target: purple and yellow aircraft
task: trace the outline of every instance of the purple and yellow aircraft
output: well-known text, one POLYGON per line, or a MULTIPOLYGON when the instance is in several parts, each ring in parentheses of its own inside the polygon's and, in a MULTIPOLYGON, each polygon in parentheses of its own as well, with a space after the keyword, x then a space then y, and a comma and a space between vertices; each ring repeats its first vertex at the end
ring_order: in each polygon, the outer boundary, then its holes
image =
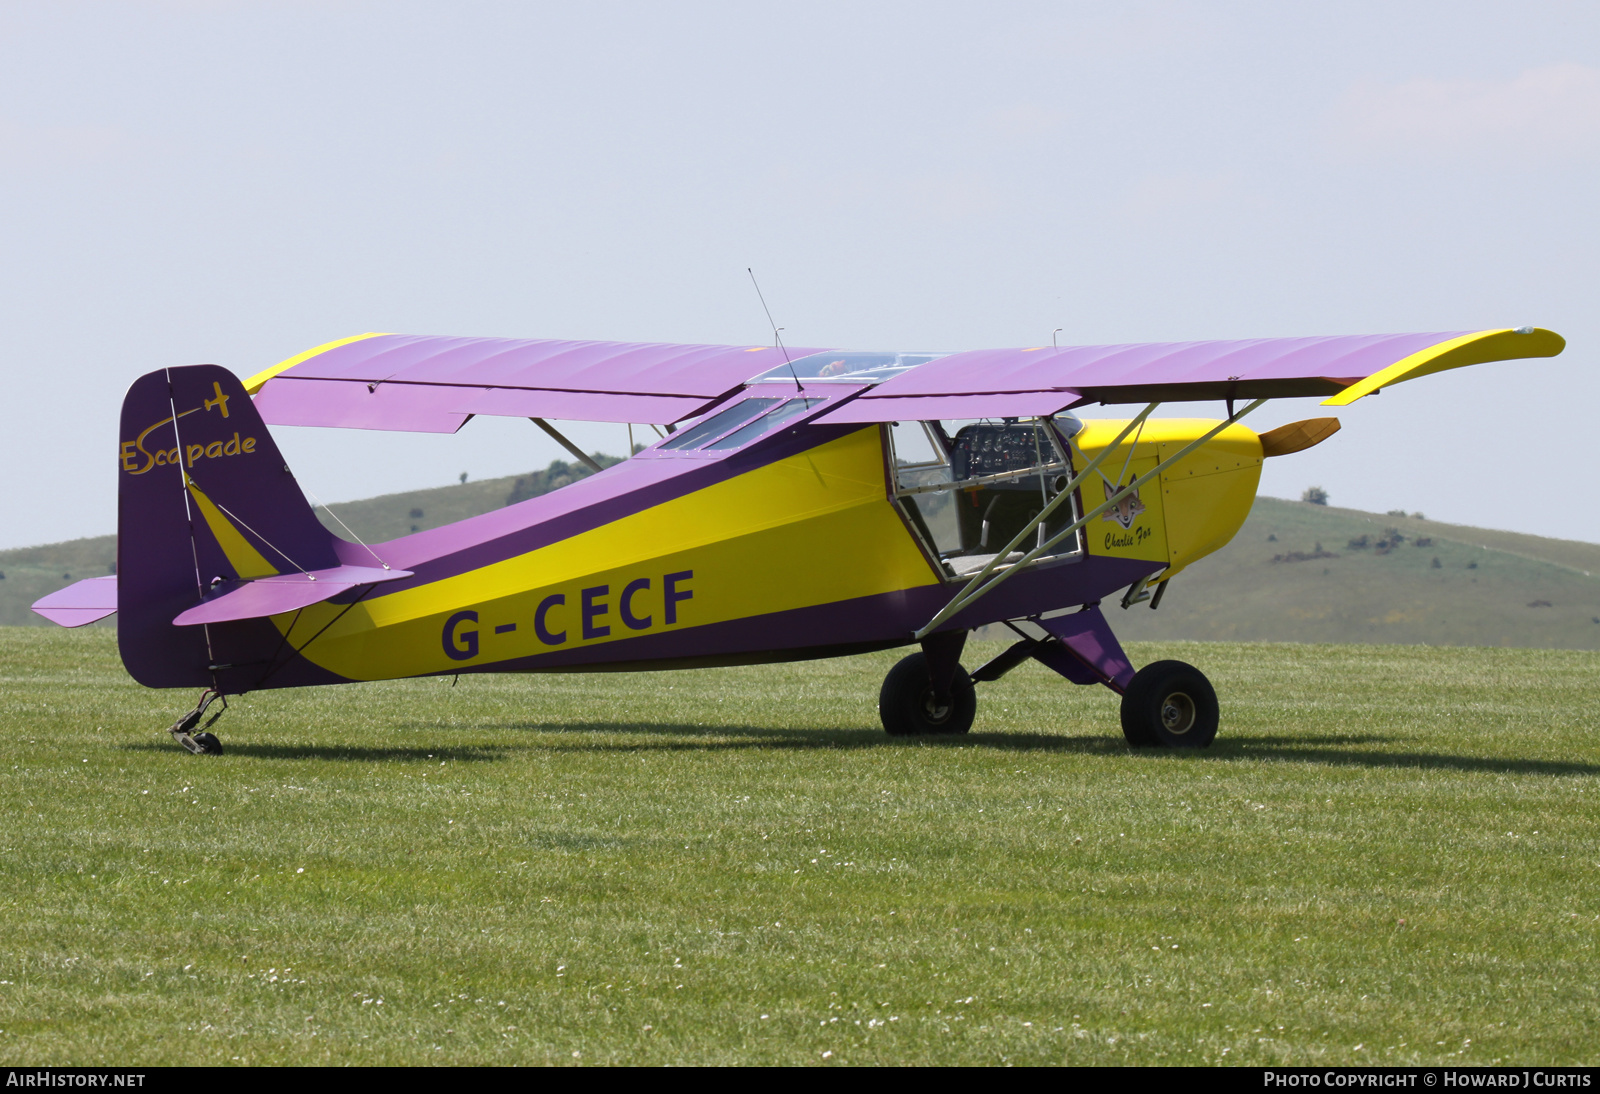
POLYGON ((630 671, 802 660, 920 644, 888 673, 878 700, 882 724, 891 735, 964 734, 975 719, 975 689, 1032 657, 1076 684, 1102 684, 1121 696, 1121 727, 1132 746, 1205 747, 1218 731, 1218 699, 1203 673, 1179 661, 1159 661, 1135 671, 1105 620, 1104 601, 1157 608, 1175 574, 1232 539, 1251 508, 1263 459, 1307 449, 1339 429, 1334 417, 1297 422, 1258 435, 1239 421, 1270 398, 1316 396, 1337 407, 1404 380, 1470 364, 1557 355, 1565 344, 1554 332, 1529 327, 1452 333, 914 353, 363 334, 319 346, 243 381, 214 364, 164 369, 135 380, 123 403, 117 460, 120 489, 117 575, 73 584, 33 605, 43 617, 73 627, 119 612, 119 649, 128 672, 146 687, 202 687, 200 701, 170 731, 192 753, 222 751, 210 727, 232 697, 262 689, 474 672, 630 671), (268 431, 266 423, 453 433, 478 414, 528 417, 598 472, 553 492, 444 527, 373 545, 331 534, 318 520, 268 431), (658 442, 603 471, 548 423, 550 419, 663 425, 658 442), (970 630, 1003 623, 1018 641, 972 672, 960 663, 970 630), (1154 419, 1157 406, 1174 400, 1225 403, 1225 419, 1154 419), (1082 421, 1072 411, 1091 404, 1145 404, 1131 419, 1082 421))

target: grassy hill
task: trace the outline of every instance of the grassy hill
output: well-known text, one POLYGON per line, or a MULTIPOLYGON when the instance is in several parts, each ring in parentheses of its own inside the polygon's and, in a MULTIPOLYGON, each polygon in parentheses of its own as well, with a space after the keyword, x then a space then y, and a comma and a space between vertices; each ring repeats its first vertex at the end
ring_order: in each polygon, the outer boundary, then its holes
MULTIPOLYGON (((1436 522, 1400 514, 1384 515, 1261 497, 1242 530, 1228 546, 1176 577, 1157 612, 1141 604, 1124 612, 1109 604, 1111 623, 1127 639, 1334 642, 1600 649, 1600 545, 1436 522)), ((335 505, 339 517, 367 542, 377 542, 453 522, 558 488, 589 473, 585 467, 557 461, 541 472, 380 497, 335 505)), ((34 599, 80 578, 114 571, 115 536, 0 552, 0 625, 45 624, 27 608, 34 599)), ((319 513, 330 528, 339 529, 325 513, 319 513)))
POLYGON ((1124 612, 1112 605, 1109 616, 1118 633, 1130 639, 1167 639, 1382 643, 1600 649, 1600 545, 1428 521, 1415 516, 1383 515, 1262 497, 1232 543, 1174 578, 1157 612, 1141 604, 1124 612))

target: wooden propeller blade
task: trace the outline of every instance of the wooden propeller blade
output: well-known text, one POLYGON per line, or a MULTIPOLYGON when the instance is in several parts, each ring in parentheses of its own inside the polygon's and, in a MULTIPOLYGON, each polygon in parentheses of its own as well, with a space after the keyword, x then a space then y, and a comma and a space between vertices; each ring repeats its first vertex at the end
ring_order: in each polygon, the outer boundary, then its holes
POLYGON ((1342 426, 1337 418, 1326 417, 1298 421, 1278 427, 1260 435, 1264 456, 1269 457, 1285 455, 1301 451, 1314 446, 1336 433, 1342 426))

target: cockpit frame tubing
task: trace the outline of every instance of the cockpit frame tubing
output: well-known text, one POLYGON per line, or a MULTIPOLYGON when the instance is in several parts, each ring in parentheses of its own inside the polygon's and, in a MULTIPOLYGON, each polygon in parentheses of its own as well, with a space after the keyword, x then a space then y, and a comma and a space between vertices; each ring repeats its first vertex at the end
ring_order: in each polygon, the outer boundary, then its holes
MULTIPOLYGON (((902 487, 896 479, 894 493, 896 498, 961 490, 1020 480, 1057 471, 1070 471, 1070 449, 1064 451, 1055 436, 1051 435, 1052 453, 1059 458, 1047 464, 1043 462, 1036 427, 1034 438, 1037 458, 1035 465, 1027 468, 975 476, 964 479, 902 487)), ((935 463, 896 465, 897 472, 902 473, 951 466, 947 450, 945 460, 935 463)), ((938 443, 943 451, 948 444, 941 434, 938 443)), ((1040 417, 1032 420, 1039 424, 1049 422, 1050 418, 1040 417)), ((930 423, 922 422, 923 428, 927 431, 930 423)))
MULTIPOLYGON (((1159 407, 1160 402, 1152 402, 1135 418, 1129 422, 1119 435, 1060 490, 1055 498, 970 580, 966 586, 927 624, 915 633, 918 639, 973 600, 974 593, 1004 559, 1053 514, 1060 505, 1070 500, 1082 482, 1087 479, 1112 452, 1159 407)), ((1085 522, 1081 521, 1070 530, 1074 531, 1085 522)))
POLYGON ((913 634, 919 641, 937 626, 994 589, 1010 576, 1041 556, 1066 537, 1075 533, 1165 470, 1176 464, 1224 430, 1265 403, 1267 398, 1259 398, 1185 446, 1176 453, 1107 498, 1102 505, 1092 507, 1077 521, 1002 570, 996 571, 1002 560, 1046 518, 1050 510, 1075 489, 1081 480, 1098 468, 1099 462, 1122 442, 1160 404, 1152 403, 1126 427, 1120 435, 1042 512, 960 592, 926 624, 913 634))

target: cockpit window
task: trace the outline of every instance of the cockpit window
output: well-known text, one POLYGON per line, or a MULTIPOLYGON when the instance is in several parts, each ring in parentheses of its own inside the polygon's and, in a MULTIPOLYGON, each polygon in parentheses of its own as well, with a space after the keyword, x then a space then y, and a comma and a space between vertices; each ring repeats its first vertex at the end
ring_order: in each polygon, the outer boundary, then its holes
POLYGON ((716 437, 765 412, 781 401, 775 398, 751 398, 742 401, 707 418, 698 424, 680 432, 659 446, 660 450, 685 450, 699 447, 706 440, 716 437))
POLYGON ((656 446, 652 451, 660 453, 721 453, 740 448, 829 401, 826 397, 796 395, 789 397, 766 397, 746 398, 675 434, 656 446))
POLYGON ((822 404, 825 400, 818 398, 795 398, 730 434, 705 446, 706 450, 720 450, 736 448, 762 435, 781 424, 814 407, 822 404))
MULTIPOLYGON (((1070 481, 1071 465, 1061 439, 1076 433, 1077 421, 1063 413, 1054 419, 983 421, 964 423, 897 423, 890 428, 896 498, 918 532, 952 577, 967 575, 983 567, 1028 529, 1070 481)), ((1075 519, 1072 499, 1053 510, 1042 528, 1012 549, 1017 560, 1030 548, 1043 545, 1075 519)), ((1070 537, 1050 552, 1050 557, 1074 553, 1079 545, 1070 537)))

